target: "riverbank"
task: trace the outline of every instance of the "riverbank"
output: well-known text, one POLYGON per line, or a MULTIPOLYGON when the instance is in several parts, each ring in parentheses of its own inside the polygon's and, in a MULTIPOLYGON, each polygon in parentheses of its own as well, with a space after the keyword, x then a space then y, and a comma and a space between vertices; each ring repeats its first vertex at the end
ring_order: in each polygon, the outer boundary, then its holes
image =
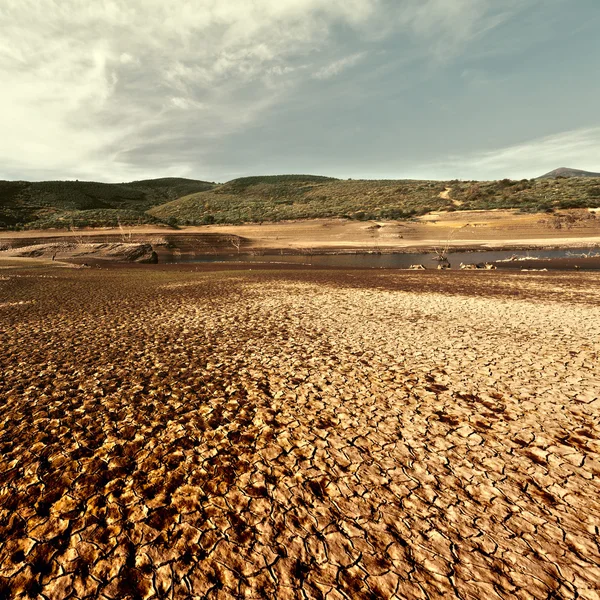
POLYGON ((556 211, 550 215, 543 213, 526 214, 515 211, 464 211, 433 213, 408 221, 365 222, 343 219, 322 219, 305 221, 236 225, 217 225, 171 229, 164 227, 142 227, 122 229, 88 229, 72 231, 36 230, 18 232, 0 231, 0 247, 78 240, 82 243, 150 243, 162 259, 168 255, 223 255, 239 253, 273 254, 340 253, 388 253, 451 248, 455 250, 494 249, 521 250, 534 249, 600 247, 600 219, 593 210, 556 211))

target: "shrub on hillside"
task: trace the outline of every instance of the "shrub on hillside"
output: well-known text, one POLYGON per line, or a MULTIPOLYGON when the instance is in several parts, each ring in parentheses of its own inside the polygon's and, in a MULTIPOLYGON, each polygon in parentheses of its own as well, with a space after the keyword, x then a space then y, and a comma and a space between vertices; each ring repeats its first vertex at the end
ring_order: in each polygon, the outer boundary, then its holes
POLYGON ((600 186, 595 186, 588 189, 588 196, 592 198, 600 198, 600 186))

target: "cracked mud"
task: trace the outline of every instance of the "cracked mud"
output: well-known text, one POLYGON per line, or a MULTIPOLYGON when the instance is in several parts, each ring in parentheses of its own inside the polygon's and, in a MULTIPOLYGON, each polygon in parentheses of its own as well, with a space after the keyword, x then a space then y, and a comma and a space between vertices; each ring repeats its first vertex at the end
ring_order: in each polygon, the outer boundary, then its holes
POLYGON ((600 276, 592 274, 396 273, 317 271, 222 272, 159 268, 104 271, 4 267, 0 284, 0 597, 81 598, 599 598, 600 454, 600 276))

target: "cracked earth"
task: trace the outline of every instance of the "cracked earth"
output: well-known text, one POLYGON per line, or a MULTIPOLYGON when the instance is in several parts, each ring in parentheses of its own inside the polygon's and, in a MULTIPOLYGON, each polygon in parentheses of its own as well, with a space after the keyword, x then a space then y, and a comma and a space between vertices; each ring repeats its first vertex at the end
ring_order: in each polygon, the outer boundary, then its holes
POLYGON ((600 275, 327 271, 201 271, 155 267, 109 271, 32 268, 3 268, 0 289, 0 597, 65 598, 487 598, 599 598, 600 575, 600 275))

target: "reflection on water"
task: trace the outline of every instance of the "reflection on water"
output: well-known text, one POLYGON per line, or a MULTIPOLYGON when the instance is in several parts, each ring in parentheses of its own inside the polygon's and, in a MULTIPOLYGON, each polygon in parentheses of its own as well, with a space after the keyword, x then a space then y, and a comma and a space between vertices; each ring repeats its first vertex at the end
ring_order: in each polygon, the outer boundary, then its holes
MULTIPOLYGON (((255 255, 239 254, 228 256, 176 256, 174 262, 237 262, 306 265, 325 267, 361 268, 408 268, 412 265, 422 265, 427 269, 437 269, 440 262, 436 260, 434 253, 412 253, 378 254, 371 253, 367 254, 350 254, 324 255, 314 254, 292 255, 255 255)), ((600 248, 584 248, 579 249, 530 250, 526 251, 503 250, 489 251, 456 252, 448 254, 448 262, 451 269, 460 269, 461 264, 493 263, 498 269, 567 269, 572 270, 578 268, 582 270, 600 269, 600 248)))

